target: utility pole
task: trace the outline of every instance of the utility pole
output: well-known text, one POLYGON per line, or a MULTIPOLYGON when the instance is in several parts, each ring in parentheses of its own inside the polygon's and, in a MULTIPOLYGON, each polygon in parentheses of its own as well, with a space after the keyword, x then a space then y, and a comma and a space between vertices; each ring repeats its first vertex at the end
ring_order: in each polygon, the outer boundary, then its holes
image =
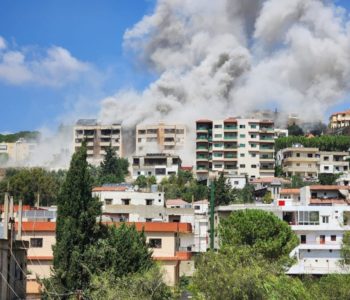
POLYGON ((215 188, 214 181, 212 181, 210 185, 211 194, 210 201, 210 249, 213 250, 214 250, 214 217, 215 199, 215 188))

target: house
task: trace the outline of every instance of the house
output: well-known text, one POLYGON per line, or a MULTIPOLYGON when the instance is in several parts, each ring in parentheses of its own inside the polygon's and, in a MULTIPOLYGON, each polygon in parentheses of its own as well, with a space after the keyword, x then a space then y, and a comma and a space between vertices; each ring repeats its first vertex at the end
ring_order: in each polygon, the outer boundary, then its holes
POLYGON ((343 111, 334 113, 330 116, 329 121, 329 127, 332 129, 347 127, 349 127, 350 125, 350 109, 343 111))

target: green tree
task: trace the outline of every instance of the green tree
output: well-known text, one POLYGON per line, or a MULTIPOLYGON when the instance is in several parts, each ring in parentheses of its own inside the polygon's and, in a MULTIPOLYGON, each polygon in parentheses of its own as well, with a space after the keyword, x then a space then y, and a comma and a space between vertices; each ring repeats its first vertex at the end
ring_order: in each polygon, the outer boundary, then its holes
POLYGON ((91 287, 87 297, 93 299, 116 300, 137 300, 141 299, 148 300, 162 300, 173 299, 170 288, 164 284, 162 276, 163 275, 160 271, 158 266, 153 266, 152 268, 144 272, 140 272, 121 277, 115 277, 113 273, 106 272, 93 276, 91 287))
POLYGON ((294 175, 290 178, 292 179, 291 182, 291 187, 294 188, 300 188, 304 186, 305 186, 305 184, 301 176, 299 175, 294 175))
MULTIPOLYGON (((54 257, 53 264, 53 278, 52 282, 59 285, 59 289, 68 292, 87 288, 90 280, 90 272, 88 267, 90 262, 85 259, 85 253, 90 246, 96 242, 98 230, 98 226, 96 223, 96 218, 101 215, 101 205, 97 199, 91 196, 91 179, 86 160, 87 156, 87 151, 84 145, 73 155, 69 169, 58 198, 58 204, 56 230, 56 244, 53 248, 54 257)), ((49 288, 50 284, 45 287, 49 288)))
POLYGON ((273 202, 273 200, 272 195, 270 191, 267 191, 263 197, 262 201, 264 202, 262 203, 269 204, 273 202))
POLYGON ((111 226, 105 228, 105 234, 95 243, 89 247, 85 254, 87 262, 89 260, 89 268, 98 272, 108 272, 114 275, 114 277, 121 277, 133 273, 146 271, 153 266, 152 253, 149 249, 145 237, 144 232, 138 233, 134 225, 130 226, 123 224, 119 227, 111 226))
POLYGON ((222 172, 217 180, 216 178, 214 182, 215 192, 215 204, 216 206, 223 205, 227 205, 234 201, 234 195, 232 189, 232 187, 228 180, 224 176, 222 172))
POLYGON ((125 181, 125 177, 128 173, 128 167, 129 165, 127 160, 122 158, 117 158, 115 150, 112 146, 108 146, 105 150, 106 154, 104 159, 101 163, 100 180, 100 184, 109 183, 120 183, 125 181))
POLYGON ((157 182, 156 177, 152 175, 153 176, 148 176, 147 179, 147 186, 150 187, 153 185, 157 184, 157 182))
POLYGON ((253 185, 248 183, 247 183, 242 190, 238 191, 238 194, 239 202, 244 203, 253 203, 255 200, 255 189, 253 185))
POLYGON ((340 175, 338 174, 331 174, 325 173, 321 173, 319 174, 318 175, 318 179, 320 184, 323 185, 334 185, 336 183, 336 179, 338 179, 340 175))
POLYGON ((343 237, 342 241, 341 254, 342 259, 341 261, 344 266, 346 265, 350 265, 350 231, 345 231, 343 237))
POLYGON ((248 247, 229 247, 216 253, 211 251, 206 253, 200 258, 195 271, 190 288, 195 299, 210 299, 261 300, 269 300, 284 299, 297 300, 295 299, 306 300, 311 299, 310 295, 298 278, 289 277, 284 274, 284 270, 278 266, 275 262, 266 261, 260 254, 256 254, 253 250, 248 247))
POLYGON ((147 186, 147 177, 143 175, 139 175, 135 181, 134 184, 139 186, 141 188, 146 188, 147 186))
POLYGON ((289 225, 271 213, 260 210, 252 209, 234 211, 230 216, 220 222, 219 229, 220 242, 222 247, 235 246, 241 246, 243 245, 251 248, 258 253, 262 254, 267 259, 273 261, 281 259, 285 259, 289 257, 289 253, 295 248, 298 243, 298 239, 291 229, 289 225))

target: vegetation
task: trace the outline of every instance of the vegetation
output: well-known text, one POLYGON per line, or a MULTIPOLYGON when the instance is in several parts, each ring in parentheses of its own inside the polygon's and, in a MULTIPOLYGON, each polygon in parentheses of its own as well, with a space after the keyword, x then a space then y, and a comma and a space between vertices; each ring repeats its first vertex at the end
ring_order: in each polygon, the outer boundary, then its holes
POLYGON ((106 152, 105 157, 100 167, 100 175, 99 182, 100 184, 109 183, 120 183, 125 181, 125 177, 128 173, 128 169, 129 165, 128 160, 123 158, 117 158, 115 150, 110 146, 105 149, 106 152))
POLYGON ((214 180, 214 184, 215 190, 214 188, 215 194, 215 206, 223 205, 227 205, 233 202, 236 198, 236 194, 228 180, 224 176, 222 172, 219 177, 219 178, 214 180))
POLYGON ((298 143, 303 145, 305 147, 314 147, 318 148, 322 151, 346 151, 349 149, 350 141, 350 136, 339 136, 323 135, 318 137, 309 138, 302 136, 295 136, 281 137, 275 140, 275 148, 276 152, 280 150, 291 146, 298 143))
POLYGON ((178 175, 172 175, 168 178, 164 178, 160 184, 160 190, 165 191, 165 199, 173 199, 180 198, 186 201, 191 202, 193 197, 195 201, 200 200, 207 199, 208 195, 208 189, 206 185, 199 182, 193 178, 192 172, 179 170, 178 175))
POLYGON ((67 172, 62 170, 56 171, 49 171, 42 168, 27 168, 13 169, 11 168, 6 170, 5 178, 0 183, 0 196, 2 200, 6 190, 12 194, 16 203, 22 198, 24 204, 33 206, 36 202, 38 195, 40 195, 40 205, 51 205, 56 204, 59 191, 64 181, 67 172))
POLYGON ((153 185, 157 183, 156 178, 155 176, 147 176, 142 175, 138 176, 134 183, 134 185, 136 185, 141 188, 149 188, 153 185))
POLYGON ((322 185, 332 185, 336 184, 336 180, 339 178, 340 174, 335 174, 322 173, 318 174, 319 183, 322 185))
POLYGON ((23 138, 27 140, 36 140, 40 137, 40 133, 37 131, 22 131, 12 134, 0 134, 0 143, 13 143, 17 141, 21 138, 23 138))
POLYGON ((267 191, 263 197, 262 201, 264 202, 262 203, 269 204, 273 202, 273 200, 272 195, 270 191, 267 191))
POLYGON ((304 134, 304 132, 302 128, 295 124, 291 125, 290 125, 287 127, 288 131, 288 135, 291 136, 303 136, 304 134))
POLYGON ((349 265, 350 265, 350 231, 346 231, 343 236, 342 242, 341 255, 342 259, 342 263, 344 266, 349 265))

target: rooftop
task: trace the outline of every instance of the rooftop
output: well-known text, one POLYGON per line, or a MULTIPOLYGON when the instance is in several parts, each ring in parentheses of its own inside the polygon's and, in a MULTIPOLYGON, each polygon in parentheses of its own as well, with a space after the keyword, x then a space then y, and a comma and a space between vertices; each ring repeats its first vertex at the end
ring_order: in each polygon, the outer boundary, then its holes
POLYGON ((334 191, 341 190, 350 190, 350 186, 333 185, 311 185, 310 188, 310 190, 330 190, 334 191))
POLYGON ((298 188, 288 188, 284 189, 281 189, 280 194, 300 194, 300 189, 298 188))
POLYGON ((181 199, 168 199, 170 200, 166 200, 166 206, 181 205, 187 205, 191 204, 181 199))

